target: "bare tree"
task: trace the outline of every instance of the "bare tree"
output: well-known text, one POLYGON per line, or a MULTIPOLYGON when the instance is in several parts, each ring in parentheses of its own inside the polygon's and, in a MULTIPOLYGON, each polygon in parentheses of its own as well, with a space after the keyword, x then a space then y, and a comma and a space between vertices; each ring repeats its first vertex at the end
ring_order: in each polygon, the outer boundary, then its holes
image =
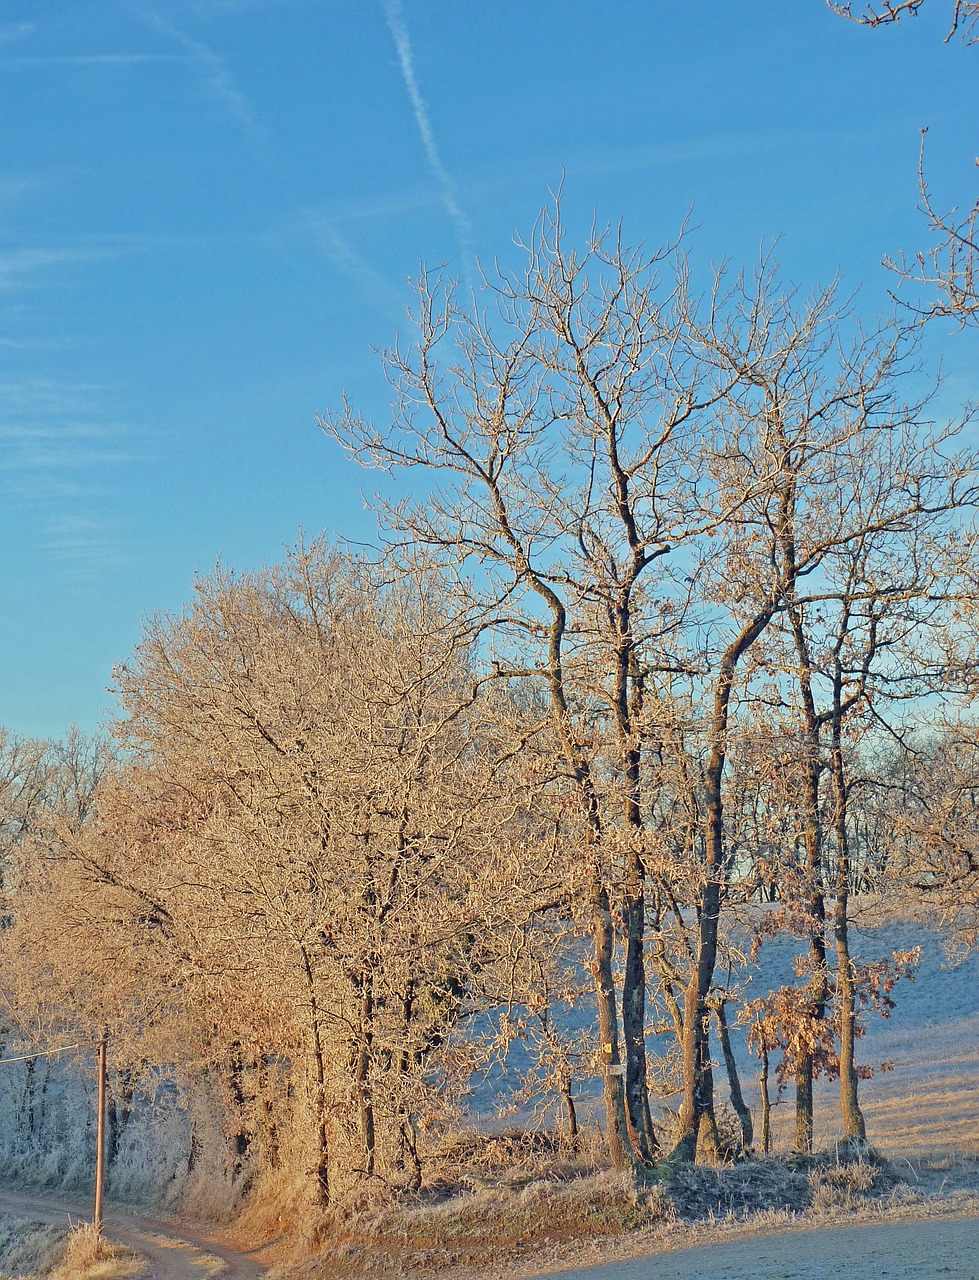
POLYGON ((924 167, 924 143, 927 130, 923 130, 918 173, 920 211, 924 214, 932 239, 931 248, 912 257, 905 254, 884 257, 884 263, 905 281, 922 286, 934 301, 913 304, 913 308, 921 318, 945 318, 954 320, 961 326, 979 322, 979 198, 966 211, 953 207, 944 210, 935 205, 924 167))
MULTIPOLYGON (((923 129, 918 171, 919 205, 931 234, 931 249, 911 255, 905 253, 884 256, 884 264, 905 282, 924 287, 926 295, 935 300, 909 304, 920 319, 949 318, 961 325, 974 324, 979 320, 979 199, 964 210, 956 206, 944 209, 935 202, 924 168, 924 142, 927 129, 923 129)), ((853 4, 827 0, 829 7, 838 14, 860 24, 876 27, 899 22, 903 18, 917 15, 925 0, 886 0, 881 4, 868 4, 854 12, 853 4)), ((979 2, 975 0, 953 0, 951 21, 946 43, 957 36, 966 44, 979 43, 979 2)))
MULTIPOLYGON (((734 540, 725 555, 709 536, 767 484, 768 457, 732 448, 715 413, 752 360, 733 333, 751 311, 740 282, 719 281, 699 323, 684 260, 671 246, 651 255, 629 250, 616 233, 595 230, 581 252, 569 244, 558 206, 543 213, 525 249, 524 270, 486 282, 497 311, 495 332, 484 315, 426 277, 421 280, 417 346, 388 353, 387 364, 396 395, 392 429, 378 429, 349 409, 324 419, 324 426, 368 466, 423 468, 446 486, 383 511, 399 538, 468 573, 473 629, 491 633, 499 675, 543 685, 565 772, 579 793, 582 823, 581 857, 589 904, 609 1140, 614 1164, 648 1163, 657 1148, 649 1113, 645 1044, 646 862, 652 840, 648 822, 653 732, 645 710, 671 672, 700 670, 705 652, 688 638, 695 595, 737 566, 734 540), (615 907, 623 914, 623 978, 619 1000, 614 977, 615 907), (730 342, 722 357, 713 344, 728 323, 730 342), (620 1061, 619 1006, 626 1061, 620 1061)), ((705 1039, 724 863, 719 799, 728 708, 738 663, 770 620, 779 602, 763 584, 748 608, 729 609, 722 629, 700 612, 714 683, 703 914, 704 930, 685 1017, 704 1031, 687 1056, 695 1130, 709 1099, 709 1059, 705 1039)), ((762 321, 745 343, 761 338, 762 321)))
MULTIPOLYGON (((876 27, 898 23, 904 18, 914 18, 924 5, 925 0, 882 0, 878 3, 867 3, 859 5, 855 13, 853 3, 840 3, 836 0, 827 0, 827 4, 834 12, 859 24, 876 27)), ((952 11, 949 31, 945 37, 946 43, 957 36, 967 43, 974 43, 979 37, 979 2, 975 0, 951 0, 952 11)))

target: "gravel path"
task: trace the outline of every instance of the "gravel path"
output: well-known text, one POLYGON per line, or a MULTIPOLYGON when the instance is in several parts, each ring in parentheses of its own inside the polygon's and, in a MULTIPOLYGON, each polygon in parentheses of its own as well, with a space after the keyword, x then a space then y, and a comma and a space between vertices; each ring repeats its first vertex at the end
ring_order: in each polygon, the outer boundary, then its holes
MULTIPOLYGON (((230 1250, 218 1243, 177 1229, 173 1223, 109 1206, 106 1213, 106 1236, 131 1248, 147 1260, 147 1267, 138 1280, 202 1280, 212 1276, 222 1280, 257 1280, 266 1274, 266 1269, 254 1260, 230 1250)), ((69 1217, 74 1221, 91 1219, 91 1205, 45 1196, 0 1191, 0 1213, 63 1225, 69 1217)))
POLYGON ((715 1244, 549 1275, 548 1280, 796 1280, 979 1280, 979 1217, 939 1218, 918 1221, 813 1229, 715 1244))

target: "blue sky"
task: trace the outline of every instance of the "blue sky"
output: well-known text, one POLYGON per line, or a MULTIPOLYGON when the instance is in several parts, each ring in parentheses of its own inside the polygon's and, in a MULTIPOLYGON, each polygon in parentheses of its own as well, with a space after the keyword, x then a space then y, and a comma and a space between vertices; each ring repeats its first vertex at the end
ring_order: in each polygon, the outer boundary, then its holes
MULTIPOLYGON (((241 569, 276 560, 302 529, 368 540, 373 526, 363 498, 376 486, 315 429, 315 414, 337 405, 345 388, 365 411, 383 417, 388 398, 374 351, 407 330, 408 279, 424 260, 473 277, 475 262, 511 255, 514 229, 527 228, 563 171, 566 217, 583 230, 593 215, 624 222, 627 239, 660 243, 693 206, 695 262, 750 262, 774 236, 788 277, 807 287, 840 272, 870 316, 887 305, 881 255, 927 243, 915 202, 919 127, 928 125, 928 170, 940 204, 969 201, 979 140, 979 50, 941 42, 951 4, 930 0, 916 21, 875 33, 840 20, 819 0, 267 0, 5 0, 0 21, 0 521, 6 579, 0 622, 0 724, 24 734, 59 735, 74 721, 91 731, 111 708, 111 668, 134 648, 144 616, 179 608, 217 558, 241 569)), ((979 391, 974 336, 932 333, 927 354, 946 363, 948 407, 979 391)))

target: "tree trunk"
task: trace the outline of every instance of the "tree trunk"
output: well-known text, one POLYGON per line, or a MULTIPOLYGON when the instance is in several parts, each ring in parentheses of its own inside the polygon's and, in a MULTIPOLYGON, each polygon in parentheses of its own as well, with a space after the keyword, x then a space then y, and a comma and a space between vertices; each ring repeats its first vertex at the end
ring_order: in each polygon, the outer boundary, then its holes
POLYGON ((730 702, 738 663, 766 628, 774 613, 774 605, 756 615, 729 646, 722 659, 715 688, 710 734, 710 755, 704 778, 706 822, 704 884, 701 891, 698 943, 694 967, 684 997, 682 1058, 684 1079, 684 1094, 680 1109, 678 1139, 670 1158, 674 1160, 694 1160, 702 1116, 713 1107, 709 1035, 709 996, 716 964, 719 922, 724 884, 727 872, 724 843, 724 821, 722 783, 727 755, 727 738, 730 702))
POLYGON ((328 1116, 325 1055, 321 1029, 319 1007, 311 961, 306 947, 300 947, 300 951, 307 988, 309 1007, 309 1022, 308 1026, 312 1071, 312 1084, 311 1095, 314 1135, 314 1162, 311 1171, 313 1179, 313 1198, 316 1209, 324 1210, 329 1207, 331 1198, 330 1187, 328 1116))
MULTIPOLYGON (((810 967, 809 996, 812 1019, 817 1023, 824 1019, 829 990, 826 956, 826 909, 822 862, 822 825, 820 809, 820 782, 822 771, 820 752, 820 732, 825 719, 817 714, 812 686, 813 665, 800 607, 796 604, 788 609, 797 654, 799 691, 802 705, 805 757, 802 770, 803 830, 808 896, 806 909, 810 919, 810 967)), ((814 1138, 813 1086, 815 1067, 813 1053, 799 1054, 796 1069, 796 1104, 794 1150, 804 1154, 812 1154, 814 1138)), ((790 524, 787 520, 782 541, 786 573, 794 588, 796 577, 794 535, 790 524)))
POLYGON ((591 968, 597 995, 604 1097, 610 1158, 614 1169, 623 1170, 633 1166, 634 1160, 625 1099, 624 1078, 625 1070, 621 1063, 618 1040, 618 1023, 613 968, 614 934, 608 892, 596 876, 591 892, 591 918, 594 953, 591 968))
POLYGON ((848 791, 842 741, 841 676, 838 669, 834 682, 834 701, 832 771, 835 795, 834 818, 834 832, 836 847, 836 887, 833 919, 837 961, 837 996, 840 1020, 840 1094, 841 1112, 845 1138, 866 1139, 865 1120, 858 1101, 858 1075, 855 1062, 856 1014, 856 991, 853 965, 849 950, 848 911, 850 880, 850 864, 847 819, 848 791))
POLYGON ((644 948, 645 914, 645 894, 642 886, 643 874, 640 855, 633 853, 629 887, 626 892, 625 914, 626 948, 622 1001, 622 1021, 626 1060, 626 1098, 629 1123, 638 1156, 643 1163, 651 1164, 658 1146, 650 1114, 645 1039, 645 1012, 646 982, 644 948))
MULTIPOLYGON (((809 986, 810 1015, 815 1022, 824 1020, 829 992, 826 953, 826 915, 821 863, 822 851, 819 810, 819 766, 817 761, 807 762, 805 798, 805 829, 804 836, 810 897, 807 906, 811 930, 809 947, 811 971, 809 986)), ((813 1099, 814 1059, 812 1053, 800 1053, 795 1076, 796 1104, 794 1150, 804 1154, 812 1154, 814 1139, 814 1103, 813 1099)), ((818 750, 818 737, 815 743, 810 743, 810 750, 818 750)))
POLYGON ((761 1060, 762 1064, 760 1076, 761 1111, 761 1133, 762 1153, 766 1156, 770 1155, 771 1115, 771 1104, 769 1088, 769 1056, 767 1048, 761 1047, 761 1060))
POLYGON ((573 1153, 577 1152, 579 1147, 579 1130, 576 1107, 573 1096, 570 1075, 562 1074, 560 1084, 560 1094, 564 1103, 567 1120, 567 1126, 565 1141, 568 1150, 573 1153))
POLYGON ((744 1152, 751 1148, 753 1140, 753 1126, 751 1112, 745 1101, 741 1087, 737 1064, 730 1038, 726 1015, 726 1002, 722 999, 716 1003, 715 1011, 720 1041, 729 1084, 731 1104, 739 1119, 742 1132, 742 1144, 744 1152))
POLYGON ((102 1237, 104 1223, 104 1205, 106 1149, 107 1083, 107 1037, 104 1031, 99 1042, 97 1056, 97 1112, 96 1135, 96 1161, 93 1224, 95 1236, 102 1237))

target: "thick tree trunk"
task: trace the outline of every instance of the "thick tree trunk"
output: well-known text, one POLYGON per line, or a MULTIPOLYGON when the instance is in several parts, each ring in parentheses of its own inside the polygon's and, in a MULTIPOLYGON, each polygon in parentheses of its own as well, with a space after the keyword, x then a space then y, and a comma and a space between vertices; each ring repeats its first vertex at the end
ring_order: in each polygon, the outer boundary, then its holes
POLYGON ((711 751, 704 777, 706 823, 704 881, 701 893, 698 940, 694 967, 684 995, 682 1058, 684 1081, 684 1093, 679 1114, 678 1137, 670 1160, 694 1160, 703 1115, 712 1113, 713 1099, 709 1037, 710 1008, 708 1002, 716 964, 720 912, 726 873, 722 784, 727 755, 727 738, 730 703, 738 662, 767 626, 774 612, 773 607, 755 616, 725 651, 716 683, 710 735, 711 751))
POLYGON ((835 897, 833 920, 837 962, 837 997, 840 1021, 840 1092, 841 1114, 846 1138, 866 1139, 865 1120, 858 1101, 858 1075, 855 1060, 856 1014, 856 991, 853 965, 849 950, 848 917, 850 882, 850 863, 847 818, 848 791, 842 740, 842 679, 838 670, 834 684, 834 702, 832 771, 835 795, 834 830, 836 848, 835 897))
POLYGON ((245 1063, 240 1043, 234 1041, 229 1050, 226 1078, 226 1087, 230 1095, 232 1119, 235 1127, 229 1135, 232 1158, 232 1179, 237 1182, 245 1167, 251 1146, 251 1135, 243 1123, 248 1100, 245 1079, 245 1063))
POLYGON ((678 1140, 671 1155, 672 1160, 694 1160, 703 1116, 712 1111, 713 1098, 709 1035, 710 1010, 708 998, 716 965, 717 943, 720 906, 720 885, 708 882, 702 893, 699 939, 695 965, 684 995, 682 1052, 684 1083, 684 1094, 680 1108, 678 1140))
MULTIPOLYGON (((809 985, 810 1015, 815 1022, 824 1020, 829 992, 826 955, 826 921, 825 898, 822 871, 822 845, 819 808, 818 726, 812 724, 807 727, 808 748, 811 754, 804 771, 804 842, 809 895, 807 906, 811 929, 809 946, 811 974, 809 985)), ((796 1104, 794 1149, 805 1154, 812 1154, 814 1138, 814 1118, 813 1085, 815 1066, 812 1052, 799 1055, 796 1072, 796 1104)))
POLYGON ((604 1097, 610 1158, 614 1169, 623 1170, 634 1166, 634 1155, 630 1137, 624 1085, 625 1070, 620 1057, 616 1000, 613 967, 614 934, 608 891, 596 877, 591 892, 591 919, 594 953, 591 968, 597 996, 604 1097))

